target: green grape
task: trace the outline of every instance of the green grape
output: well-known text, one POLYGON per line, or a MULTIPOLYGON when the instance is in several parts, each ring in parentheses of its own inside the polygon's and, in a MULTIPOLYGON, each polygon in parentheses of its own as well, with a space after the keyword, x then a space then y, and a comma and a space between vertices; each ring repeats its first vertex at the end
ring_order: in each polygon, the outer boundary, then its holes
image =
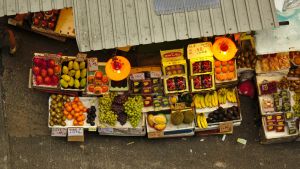
POLYGON ((136 127, 137 127, 142 116, 143 101, 142 96, 134 96, 136 97, 132 97, 128 98, 128 101, 124 103, 125 112, 128 116, 130 124, 135 128, 136 127))
POLYGON ((99 98, 99 121, 100 123, 104 123, 108 124, 112 126, 115 126, 117 119, 117 115, 112 111, 111 110, 112 101, 111 96, 106 96, 99 98))

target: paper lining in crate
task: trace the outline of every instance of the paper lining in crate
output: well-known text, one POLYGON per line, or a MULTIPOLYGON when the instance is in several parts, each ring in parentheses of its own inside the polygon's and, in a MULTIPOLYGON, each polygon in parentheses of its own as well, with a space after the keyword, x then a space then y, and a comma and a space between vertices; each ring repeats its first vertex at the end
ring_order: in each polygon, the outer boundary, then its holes
POLYGON ((32 84, 33 88, 48 89, 58 89, 59 87, 59 83, 61 64, 61 59, 60 55, 55 54, 41 53, 34 53, 34 56, 32 60, 32 84))

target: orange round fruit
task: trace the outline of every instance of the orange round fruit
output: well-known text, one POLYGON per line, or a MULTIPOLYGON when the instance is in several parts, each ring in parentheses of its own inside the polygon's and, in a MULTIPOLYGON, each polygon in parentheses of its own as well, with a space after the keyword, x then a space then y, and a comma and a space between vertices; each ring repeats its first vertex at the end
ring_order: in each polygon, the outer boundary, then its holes
POLYGON ((231 80, 235 78, 235 76, 233 72, 229 72, 228 74, 227 72, 227 80, 231 80))
POLYGON ((67 119, 70 120, 74 117, 70 114, 68 114, 67 119))
POLYGON ((71 106, 67 106, 66 109, 69 113, 70 112, 72 111, 72 107, 71 106))
POLYGON ((221 66, 221 62, 219 61, 215 61, 215 67, 220 67, 221 66))
POLYGON ((222 67, 222 72, 225 73, 228 71, 227 67, 225 66, 222 67))
POLYGON ((219 67, 215 69, 216 74, 220 74, 221 72, 221 68, 219 67))
POLYGON ((227 61, 222 61, 221 64, 222 66, 226 66, 227 65, 227 61))
POLYGON ((221 79, 221 74, 217 74, 216 77, 216 79, 220 81, 221 79))
POLYGON ((235 68, 235 67, 231 65, 230 67, 229 65, 229 70, 230 72, 234 72, 235 68))
POLYGON ((84 122, 83 121, 81 121, 77 123, 79 124, 77 125, 83 126, 84 122))
POLYGON ((73 122, 74 127, 75 126, 79 124, 78 123, 75 119, 73 122))
POLYGON ((234 61, 233 60, 229 60, 231 61, 228 61, 229 66, 230 65, 234 65, 234 61))

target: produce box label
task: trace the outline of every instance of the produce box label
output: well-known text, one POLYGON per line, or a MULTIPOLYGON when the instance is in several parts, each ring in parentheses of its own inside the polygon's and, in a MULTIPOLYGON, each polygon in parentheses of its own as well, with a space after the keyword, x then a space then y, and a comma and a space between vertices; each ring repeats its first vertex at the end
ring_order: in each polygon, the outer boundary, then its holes
POLYGON ((203 42, 205 43, 200 43, 192 44, 188 45, 187 51, 188 59, 190 59, 198 57, 208 57, 206 56, 212 57, 213 55, 211 48, 212 48, 212 43, 210 42, 203 42))
POLYGON ((67 135, 67 128, 52 128, 51 135, 51 136, 56 137, 66 137, 67 135))
POLYGON ((130 80, 134 80, 132 81, 139 80, 144 80, 145 78, 145 74, 143 73, 135 73, 130 75, 130 80))
POLYGON ((68 128, 68 134, 69 138, 71 136, 83 136, 84 135, 84 131, 83 128, 68 128))
POLYGON ((89 58, 87 59, 88 65, 88 70, 91 71, 97 71, 98 69, 98 59, 96 58, 89 58))
POLYGON ((180 49, 176 49, 170 50, 160 51, 161 56, 162 60, 163 61, 176 60, 180 60, 184 59, 184 49, 182 48, 180 49))
POLYGON ((159 138, 164 136, 164 132, 156 131, 157 132, 152 132, 148 133, 148 138, 159 138))
POLYGON ((153 78, 161 78, 162 76, 162 72, 160 71, 150 71, 150 77, 153 78))
POLYGON ((233 122, 231 121, 227 122, 224 122, 220 123, 219 128, 220 133, 231 133, 233 130, 233 122))
POLYGON ((75 60, 79 61, 83 61, 86 60, 87 54, 83 53, 78 53, 76 57, 78 58, 75 60))

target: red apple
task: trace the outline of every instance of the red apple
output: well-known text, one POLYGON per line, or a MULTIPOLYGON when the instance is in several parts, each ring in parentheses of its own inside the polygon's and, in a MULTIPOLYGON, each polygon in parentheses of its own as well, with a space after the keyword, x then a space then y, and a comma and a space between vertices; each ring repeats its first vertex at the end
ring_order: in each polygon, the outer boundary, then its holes
POLYGON ((48 22, 46 20, 42 20, 41 25, 44 29, 45 28, 48 26, 48 22))
POLYGON ((57 85, 59 81, 59 80, 58 76, 54 75, 53 75, 51 79, 52 81, 52 85, 57 85))
POLYGON ((33 20, 34 25, 37 26, 38 26, 40 21, 36 16, 33 20))
POLYGON ((37 12, 39 13, 35 13, 35 17, 40 20, 42 19, 43 15, 41 12, 37 12))
POLYGON ((51 80, 49 76, 46 76, 44 79, 45 84, 50 85, 51 84, 51 80))
POLYGON ((41 75, 42 77, 46 77, 47 75, 47 70, 46 69, 42 69, 41 71, 41 75))
POLYGON ((42 59, 38 58, 34 58, 33 61, 35 66, 39 66, 40 67, 42 63, 42 59))
POLYGON ((34 75, 39 75, 40 73, 40 68, 38 66, 34 66, 32 70, 33 70, 34 75))
POLYGON ((55 25, 55 23, 51 21, 51 22, 48 23, 48 28, 53 29, 54 29, 55 25))
POLYGON ((54 70, 52 68, 48 68, 47 71, 48 75, 51 76, 54 74, 54 70))
POLYGON ((55 67, 55 61, 53 59, 49 59, 48 62, 48 67, 52 68, 55 67))
POLYGON ((54 68, 54 70, 55 74, 59 74, 61 70, 60 66, 58 65, 57 64, 54 68))
POLYGON ((45 60, 41 59, 41 63, 40 67, 46 69, 47 69, 47 62, 45 60))
POLYGON ((38 75, 37 77, 36 75, 36 84, 39 85, 43 83, 43 79, 42 76, 38 75))

